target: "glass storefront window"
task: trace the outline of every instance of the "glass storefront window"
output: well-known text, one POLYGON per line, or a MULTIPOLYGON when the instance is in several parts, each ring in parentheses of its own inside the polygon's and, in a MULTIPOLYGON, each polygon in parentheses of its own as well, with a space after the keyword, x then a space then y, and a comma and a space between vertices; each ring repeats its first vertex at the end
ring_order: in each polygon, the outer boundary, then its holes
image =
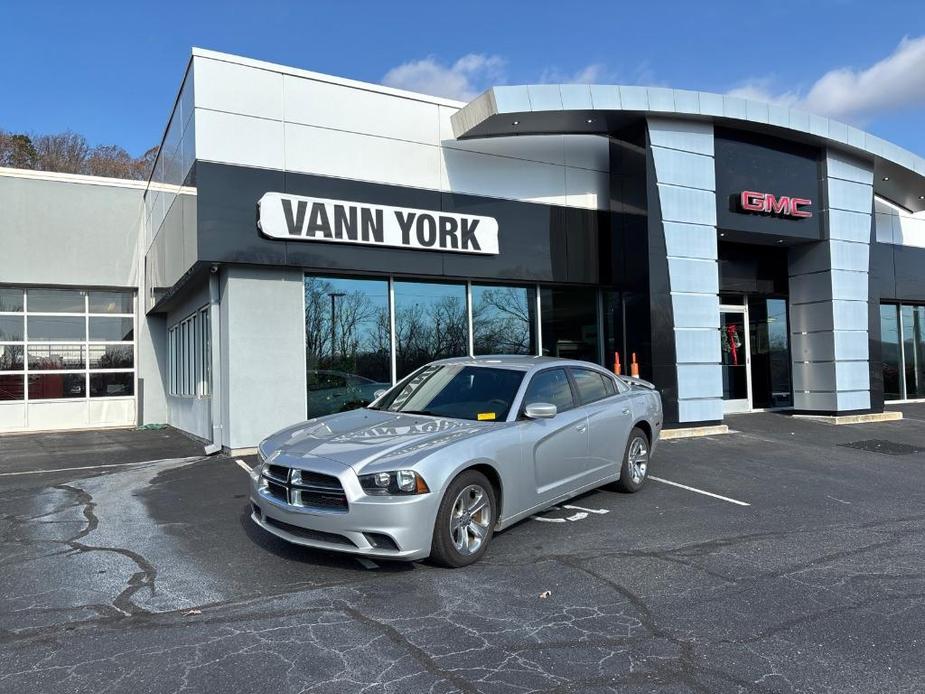
POLYGON ((129 369, 133 368, 133 345, 91 345, 89 348, 89 368, 94 369, 129 369))
POLYGON ((110 342, 133 341, 133 318, 125 317, 113 317, 105 316, 103 317, 91 317, 89 320, 89 340, 92 342, 110 342))
POLYGON ((131 372, 115 373, 91 373, 89 378, 90 388, 90 397, 117 397, 130 396, 134 394, 134 374, 131 372))
POLYGON ((23 298, 23 290, 18 288, 8 287, 0 287, 0 313, 5 312, 22 312, 24 307, 23 298))
POLYGON ((788 407, 792 405, 791 362, 789 342, 787 299, 767 299, 760 297, 749 297, 748 302, 750 328, 752 388, 752 408, 771 408, 788 407))
POLYGON ((881 357, 882 361, 884 398, 888 400, 897 400, 902 398, 901 350, 899 325, 899 306, 890 304, 880 304, 881 357))
POLYGON ((30 341, 86 341, 86 319, 82 316, 71 317, 67 316, 30 316, 28 318, 28 335, 30 341))
POLYGON ((24 400, 25 387, 24 386, 24 375, 18 375, 0 374, 0 401, 20 401, 24 400))
POLYGON ((625 352, 624 335, 624 314, 622 297, 620 292, 603 290, 603 299, 604 363, 605 367, 610 368, 614 367, 615 357, 619 353, 622 374, 627 372, 628 356, 625 352))
POLYGON ((902 305, 901 310, 906 396, 909 399, 925 397, 925 306, 918 306, 902 305))
POLYGON ((468 324, 465 285, 406 281, 394 281, 394 299, 396 342, 396 362, 397 378, 402 378, 418 367, 436 359, 468 355, 468 324))
POLYGON ((14 342, 19 341, 23 341, 24 337, 24 320, 22 316, 6 315, 0 315, 0 341, 9 341, 14 342))
POLYGON ((542 355, 584 360, 594 362, 599 362, 597 302, 597 291, 593 288, 554 288, 544 287, 540 289, 541 305, 542 337, 542 355))
POLYGON ((134 394, 134 291, 42 288, 18 288, 0 286, 0 400, 22 400, 74 399, 134 394), (102 369, 121 371, 101 374, 102 369), (115 341, 119 344, 98 344, 115 341))
POLYGON ((84 398, 86 394, 86 381, 87 377, 85 372, 79 373, 45 374, 28 375, 28 396, 30 400, 72 398, 84 398))
POLYGON ((134 311, 134 298, 132 292, 108 291, 101 291, 91 290, 88 295, 89 313, 110 314, 132 314, 134 311))
POLYGON ((24 349, 23 345, 0 345, 0 371, 22 371, 24 364, 24 360, 23 355, 24 349))
POLYGON ((383 279, 330 278, 307 276, 304 281, 305 305, 306 365, 308 400, 308 417, 314 417, 355 408, 372 402, 375 392, 391 386, 390 363, 390 330, 388 281, 383 279))
POLYGON ((84 345, 72 345, 44 344, 42 345, 30 345, 28 349, 28 367, 30 371, 59 370, 77 370, 86 368, 84 345))
POLYGON ((28 311, 32 313, 40 312, 47 313, 85 313, 86 309, 85 292, 80 290, 58 289, 27 289, 28 311))
POLYGON ((526 287, 492 286, 472 285, 471 290, 473 338, 474 354, 479 355, 502 354, 536 354, 536 306, 535 289, 526 287))

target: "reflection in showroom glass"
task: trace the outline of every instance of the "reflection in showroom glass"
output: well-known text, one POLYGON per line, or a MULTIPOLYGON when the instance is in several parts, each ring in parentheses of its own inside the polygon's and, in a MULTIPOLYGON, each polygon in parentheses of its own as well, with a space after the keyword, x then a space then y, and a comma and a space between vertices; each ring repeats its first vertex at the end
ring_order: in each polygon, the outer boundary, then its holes
POLYGON ((390 386, 390 342, 388 281, 375 279, 329 278, 306 276, 304 281, 307 399, 308 417, 314 417, 355 408, 372 402, 375 392, 390 386))
POLYGON ((30 400, 72 398, 83 398, 86 394, 86 372, 81 373, 43 374, 32 375, 28 376, 28 395, 30 400))
POLYGON ((474 351, 475 355, 498 354, 536 354, 536 301, 534 288, 501 286, 487 286, 473 285, 471 290, 474 351))
POLYGON ((468 323, 465 285, 403 281, 395 281, 394 286, 397 378, 402 378, 415 369, 431 361, 468 354, 468 323))
POLYGON ((28 350, 28 367, 30 371, 55 370, 74 370, 86 368, 84 345, 40 344, 41 345, 29 345, 28 350))
POLYGON ((89 378, 90 386, 90 397, 107 397, 130 396, 134 394, 134 375, 130 372, 125 373, 91 373, 89 378))

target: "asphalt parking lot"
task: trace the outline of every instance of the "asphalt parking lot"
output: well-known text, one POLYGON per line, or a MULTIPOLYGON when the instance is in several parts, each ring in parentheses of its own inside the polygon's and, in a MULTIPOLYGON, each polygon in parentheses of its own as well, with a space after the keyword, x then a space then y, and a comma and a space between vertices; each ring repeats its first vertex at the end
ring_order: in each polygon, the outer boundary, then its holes
POLYGON ((655 477, 635 496, 601 489, 497 535, 483 562, 454 572, 426 564, 371 563, 286 545, 253 526, 247 515, 247 472, 231 457, 202 458, 200 446, 173 431, 0 437, 0 692, 526 692, 769 691, 925 692, 925 405, 908 405, 900 422, 837 427, 775 414, 740 415, 729 419, 734 434, 660 443, 650 471, 655 477))

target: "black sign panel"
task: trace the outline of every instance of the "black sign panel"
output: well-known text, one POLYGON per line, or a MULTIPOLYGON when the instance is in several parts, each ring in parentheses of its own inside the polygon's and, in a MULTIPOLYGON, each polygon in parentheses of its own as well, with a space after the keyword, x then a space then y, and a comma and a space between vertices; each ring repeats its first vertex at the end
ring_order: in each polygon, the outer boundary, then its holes
POLYGON ((821 152, 818 148, 768 136, 722 128, 715 128, 715 149, 717 216, 718 228, 728 231, 752 233, 777 237, 817 240, 822 238, 821 152), (792 200, 800 202, 791 209, 792 200), (800 214, 791 214, 792 209, 798 210, 800 214), (758 194, 762 196, 760 206, 758 194))

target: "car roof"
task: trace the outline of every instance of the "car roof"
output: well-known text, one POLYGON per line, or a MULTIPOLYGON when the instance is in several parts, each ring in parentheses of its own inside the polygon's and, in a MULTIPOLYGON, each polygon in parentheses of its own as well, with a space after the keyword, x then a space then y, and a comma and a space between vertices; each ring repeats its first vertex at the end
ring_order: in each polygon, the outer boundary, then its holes
POLYGON ((488 366, 526 370, 532 370, 552 366, 588 367, 600 371, 606 371, 600 366, 590 362, 556 357, 521 355, 484 355, 472 357, 457 357, 434 361, 437 364, 462 364, 478 366, 488 366))

